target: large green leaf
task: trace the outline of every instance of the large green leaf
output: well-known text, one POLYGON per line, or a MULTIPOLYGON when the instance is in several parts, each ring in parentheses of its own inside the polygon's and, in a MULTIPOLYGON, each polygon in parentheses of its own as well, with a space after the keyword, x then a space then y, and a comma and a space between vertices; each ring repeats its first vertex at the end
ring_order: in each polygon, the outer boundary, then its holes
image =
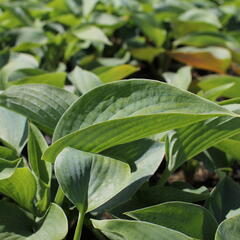
POLYGON ((37 189, 37 186, 35 178, 32 173, 27 167, 22 167, 24 168, 16 168, 14 172, 12 172, 12 174, 6 178, 0 179, 0 192, 5 195, 11 198, 15 201, 21 206, 26 209, 33 212, 34 210, 34 201, 37 189))
POLYGON ((236 215, 238 216, 233 217, 222 222, 219 226, 216 233, 215 240, 238 240, 240 235, 240 215, 236 215))
POLYGON ((102 231, 109 239, 114 240, 147 240, 145 239, 152 240, 159 240, 161 236, 161 240, 194 240, 194 239, 181 233, 165 227, 145 222, 137 221, 133 221, 123 220, 117 219, 119 220, 92 220, 94 227, 102 231))
POLYGON ((62 240, 67 233, 68 226, 66 217, 63 211, 60 207, 55 204, 52 204, 47 213, 41 220, 39 223, 34 222, 33 216, 23 210, 16 205, 2 200, 0 203, 0 239, 30 240, 62 240), (33 234, 33 228, 37 231, 33 234))
POLYGON ((44 154, 43 159, 53 162, 58 154, 66 147, 70 146, 80 150, 98 153, 108 148, 121 144, 129 142, 161 132, 185 126, 195 122, 221 115, 232 115, 234 114, 221 107, 211 102, 190 93, 160 82, 147 80, 128 80, 104 85, 96 88, 79 98, 64 114, 60 120, 55 130, 53 139, 55 142, 44 154))
POLYGON ((178 231, 196 239, 205 240, 213 239, 215 232, 217 228, 217 222, 207 209, 200 206, 189 203, 179 202, 169 202, 158 205, 146 208, 133 211, 126 213, 129 216, 137 220, 144 221, 160 225, 178 231))
POLYGON ((21 152, 26 142, 27 136, 27 123, 26 118, 16 113, 4 108, 0 107, 0 141, 1 141, 12 148, 16 150, 17 154, 21 152))
POLYGON ((232 213, 230 212, 239 208, 240 208, 240 188, 239 184, 235 182, 229 177, 224 177, 218 184, 214 189, 211 194, 209 199, 207 200, 206 205, 209 210, 213 213, 217 220, 219 222, 223 221, 227 216, 227 215, 232 213))
POLYGON ((131 172, 130 168, 127 164, 120 161, 94 154, 84 152, 70 148, 65 148, 59 155, 55 163, 55 171, 57 179, 64 193, 76 206, 82 213, 93 210, 100 206, 122 190, 128 183, 131 176, 131 172))
POLYGON ((29 119, 52 132, 58 121, 62 115, 66 110, 77 98, 76 96, 62 89, 54 87, 49 85, 39 84, 29 84, 27 85, 13 86, 4 91, 0 96, 0 105, 26 116, 29 119))

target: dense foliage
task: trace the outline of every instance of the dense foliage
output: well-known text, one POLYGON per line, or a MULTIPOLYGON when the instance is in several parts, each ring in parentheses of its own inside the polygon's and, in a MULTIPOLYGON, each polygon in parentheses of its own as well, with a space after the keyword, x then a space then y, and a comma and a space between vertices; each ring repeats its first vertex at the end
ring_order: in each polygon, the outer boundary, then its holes
POLYGON ((24 1, 0 0, 0 209, 0 239, 43 240, 82 239, 103 240, 240 240, 240 147, 240 0, 42 0, 28 0, 24 1))

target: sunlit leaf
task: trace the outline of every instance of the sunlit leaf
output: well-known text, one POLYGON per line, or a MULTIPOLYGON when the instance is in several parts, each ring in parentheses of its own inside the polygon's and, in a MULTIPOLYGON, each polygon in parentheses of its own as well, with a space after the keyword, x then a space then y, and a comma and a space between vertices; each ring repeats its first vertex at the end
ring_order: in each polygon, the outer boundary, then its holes
POLYGON ((171 57, 181 62, 185 63, 189 65, 197 68, 204 69, 220 73, 224 73, 229 68, 231 61, 231 53, 226 49, 218 47, 195 48, 193 48, 195 47, 184 47, 177 49, 170 52, 171 57))

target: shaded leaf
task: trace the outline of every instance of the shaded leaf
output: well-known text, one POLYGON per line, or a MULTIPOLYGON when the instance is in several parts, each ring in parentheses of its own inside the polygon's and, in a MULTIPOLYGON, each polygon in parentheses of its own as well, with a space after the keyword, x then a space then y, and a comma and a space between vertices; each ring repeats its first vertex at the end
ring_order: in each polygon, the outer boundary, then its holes
POLYGON ((40 222, 36 224, 34 220, 33 216, 23 210, 13 203, 9 203, 5 201, 1 200, 0 205, 0 239, 33 240, 44 240, 42 239, 51 240, 62 240, 67 233, 68 226, 66 217, 62 209, 56 204, 52 204, 49 210, 44 218, 42 218, 40 222), (36 225, 38 225, 35 233, 32 232, 34 227, 36 230, 36 225))
POLYGON ((52 167, 51 164, 41 160, 41 157, 43 153, 47 148, 48 146, 45 139, 44 138, 41 133, 37 128, 37 127, 32 124, 31 123, 29 127, 28 146, 28 159, 32 169, 37 178, 38 188, 38 194, 37 198, 38 202, 37 204, 41 212, 45 211, 49 204, 50 198, 50 187, 52 171, 52 167))
POLYGON ((94 154, 87 153, 77 150, 69 148, 65 148, 59 155, 55 163, 55 171, 57 179, 64 193, 76 206, 80 212, 92 211, 110 199, 124 188, 129 181, 130 175, 130 167, 126 163, 94 154))
POLYGON ((26 142, 27 138, 27 123, 26 118, 16 113, 4 108, 0 107, 0 141, 1 141, 12 148, 15 149, 18 154, 21 152, 26 142))
POLYGON ((180 202, 169 202, 158 205, 146 208, 133 211, 126 213, 129 216, 137 220, 144 221, 160 225, 177 231, 185 234, 193 238, 202 240, 206 240, 213 239, 215 232, 217 228, 217 222, 208 210, 198 205, 188 203, 180 202))
POLYGON ((231 178, 227 177, 224 177, 218 184, 214 189, 211 194, 210 197, 206 203, 206 207, 213 213, 219 223, 223 221, 231 210, 235 210, 239 208, 240 208, 240 187, 238 183, 234 182, 231 178))

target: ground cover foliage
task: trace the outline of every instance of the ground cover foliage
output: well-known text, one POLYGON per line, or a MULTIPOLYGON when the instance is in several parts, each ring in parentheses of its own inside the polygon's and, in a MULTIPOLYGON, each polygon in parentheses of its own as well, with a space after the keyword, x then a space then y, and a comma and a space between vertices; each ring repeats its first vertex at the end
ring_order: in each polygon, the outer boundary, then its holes
POLYGON ((0 203, 0 239, 43 240, 81 239, 108 240, 234 240, 240 239, 240 55, 240 0, 234 0, 130 0, 40 0, 15 1, 0 0, 0 203))

